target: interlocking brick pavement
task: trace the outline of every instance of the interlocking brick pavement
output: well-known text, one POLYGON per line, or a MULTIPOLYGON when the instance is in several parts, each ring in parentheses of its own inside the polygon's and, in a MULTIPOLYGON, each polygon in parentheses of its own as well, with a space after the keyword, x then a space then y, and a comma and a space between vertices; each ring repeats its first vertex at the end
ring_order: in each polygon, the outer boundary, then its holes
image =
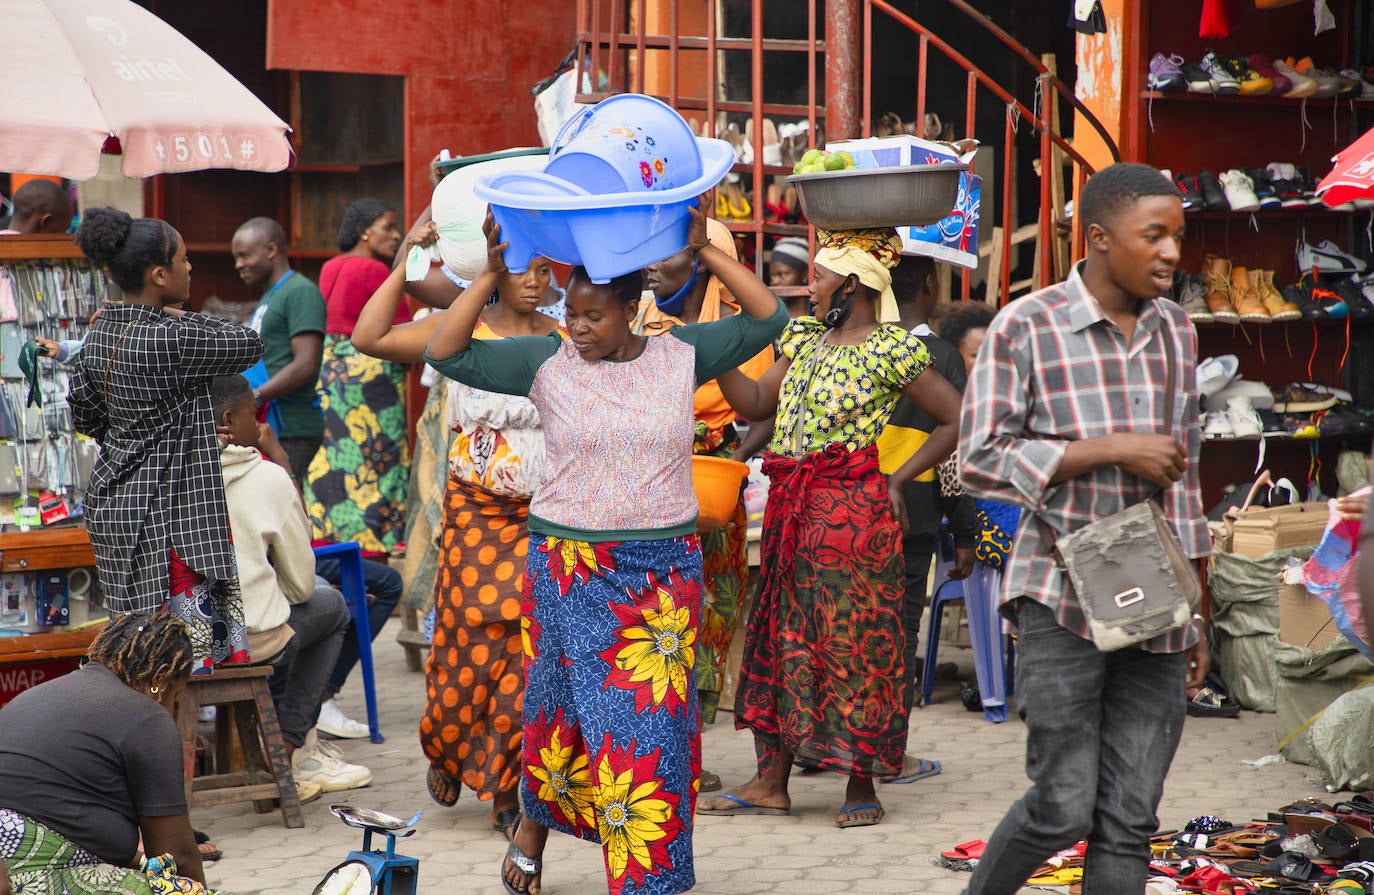
MULTIPOLYGON (((943 774, 909 785, 879 787, 888 816, 880 826, 841 830, 832 822, 843 797, 843 780, 830 776, 793 777, 791 817, 699 817, 695 837, 697 893, 716 895, 870 893, 959 894, 969 875, 933 866, 930 859, 959 842, 987 837, 1008 806, 1028 785, 1023 770, 1024 728, 1016 718, 997 726, 962 708, 955 685, 937 684, 934 705, 914 712, 909 751, 944 762, 943 774)), ((415 728, 424 703, 424 676, 406 671, 392 621, 377 640, 377 677, 384 745, 361 740, 339 741, 346 758, 370 766, 376 777, 370 788, 326 795, 304 808, 305 829, 285 830, 279 813, 256 815, 248 803, 192 812, 195 827, 209 832, 226 857, 206 867, 210 884, 234 895, 308 895, 323 875, 361 842, 360 834, 337 821, 326 809, 332 801, 368 807, 407 817, 417 808, 425 811, 415 836, 401 841, 401 852, 420 858, 420 892, 501 895, 498 873, 505 840, 489 826, 489 808, 466 790, 455 807, 443 808, 430 801, 424 785, 425 766, 415 728)), ((1308 769, 1291 763, 1251 769, 1241 763, 1276 751, 1272 716, 1245 712, 1240 720, 1188 719, 1159 814, 1164 828, 1179 828, 1194 815, 1215 814, 1233 821, 1247 820, 1301 797, 1326 795, 1307 780, 1308 769)), ((544 891, 553 895, 586 895, 606 890, 599 848, 590 844, 553 834, 545 855, 544 891)), ((753 772, 753 747, 747 734, 733 730, 731 715, 726 713, 704 732, 705 766, 721 775, 729 788, 753 772)), ((359 675, 355 672, 340 701, 351 717, 364 718, 359 675)), ((964 675, 971 675, 971 651, 942 645, 940 658, 957 661, 964 675)))

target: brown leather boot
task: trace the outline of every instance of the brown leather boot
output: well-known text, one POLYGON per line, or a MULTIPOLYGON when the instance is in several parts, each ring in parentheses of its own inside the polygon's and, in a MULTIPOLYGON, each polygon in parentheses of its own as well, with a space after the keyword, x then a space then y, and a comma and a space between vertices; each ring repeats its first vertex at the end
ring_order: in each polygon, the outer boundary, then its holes
POLYGON ((1301 319, 1301 309, 1295 304, 1284 299, 1281 293, 1274 283, 1274 271, 1266 270, 1251 270, 1250 275, 1264 304, 1269 311, 1272 321, 1279 322, 1293 320, 1301 319))
POLYGON ((1271 322, 1271 316, 1250 278, 1248 270, 1242 266, 1236 265, 1232 268, 1231 291, 1232 302, 1238 313, 1241 321, 1252 322, 1271 322))
POLYGON ((1220 322, 1237 323, 1240 316, 1231 302, 1231 265, 1229 261, 1209 254, 1205 260, 1205 301, 1215 320, 1220 322))

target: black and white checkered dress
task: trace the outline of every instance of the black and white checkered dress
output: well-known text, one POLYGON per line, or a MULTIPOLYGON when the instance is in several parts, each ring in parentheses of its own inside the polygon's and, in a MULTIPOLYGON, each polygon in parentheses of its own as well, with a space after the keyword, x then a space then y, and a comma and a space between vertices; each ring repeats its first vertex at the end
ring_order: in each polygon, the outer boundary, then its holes
POLYGON ((102 449, 85 498, 86 527, 94 549, 101 588, 108 608, 120 612, 157 610, 168 600, 170 549, 190 568, 215 583, 237 578, 208 381, 214 377, 243 372, 263 355, 263 343, 253 330, 190 313, 177 317, 141 304, 109 305, 90 331, 74 369, 69 400, 77 430, 98 440, 102 449))

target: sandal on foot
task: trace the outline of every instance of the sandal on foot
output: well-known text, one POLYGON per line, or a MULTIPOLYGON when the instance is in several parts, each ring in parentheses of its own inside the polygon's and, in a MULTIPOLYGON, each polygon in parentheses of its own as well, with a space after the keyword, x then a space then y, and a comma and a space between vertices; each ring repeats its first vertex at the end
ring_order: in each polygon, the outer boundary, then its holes
POLYGON ((217 861, 223 857, 223 852, 214 846, 207 833, 197 830, 192 830, 203 862, 212 862, 217 861))
POLYGON ((492 829, 502 833, 508 841, 513 841, 515 833, 522 815, 519 807, 513 806, 503 809, 496 814, 492 822, 492 829))
POLYGON ((942 772, 942 764, 937 760, 929 760, 922 758, 917 758, 918 765, 916 769, 910 773, 888 778, 881 778, 885 784, 906 784, 937 775, 942 772))
POLYGON ((699 806, 695 812, 699 815, 724 816, 750 815, 765 816, 784 816, 790 814, 790 809, 759 805, 729 794, 722 794, 716 798, 724 799, 735 804, 727 808, 721 808, 715 809, 699 806))
POLYGON ((427 773, 426 781, 428 793, 437 804, 446 807, 450 807, 456 804, 461 793, 461 786, 458 781, 445 774, 437 768, 431 766, 427 773), (442 783, 452 784, 454 793, 451 798, 440 798, 439 789, 442 783))
POLYGON ((719 775, 707 770, 702 770, 699 779, 699 792, 703 793, 718 792, 722 787, 722 782, 719 775))
POLYGON ((848 828, 878 825, 885 816, 885 810, 880 804, 870 803, 850 807, 841 805, 840 812, 846 817, 842 820, 837 820, 837 826, 843 829, 848 828), (877 810, 877 817, 854 818, 853 814, 862 811, 870 811, 877 810))
POLYGON ((501 867, 501 881, 505 891, 511 895, 528 895, 530 885, 535 877, 541 875, 542 869, 542 859, 525 855, 512 841, 509 846, 501 867), (525 876, 525 886, 522 890, 515 888, 507 878, 505 864, 508 861, 525 876))

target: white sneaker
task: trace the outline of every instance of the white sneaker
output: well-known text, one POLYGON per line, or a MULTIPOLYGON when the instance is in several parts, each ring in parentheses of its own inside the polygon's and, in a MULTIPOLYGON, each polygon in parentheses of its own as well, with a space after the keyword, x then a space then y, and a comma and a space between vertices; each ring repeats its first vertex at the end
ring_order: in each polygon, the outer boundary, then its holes
POLYGON ((1208 439, 1223 439, 1236 437, 1227 412, 1213 411, 1206 414, 1203 430, 1204 437, 1208 439))
POLYGON ((1225 196, 1232 210, 1238 212, 1258 211, 1260 207, 1260 202, 1254 190, 1253 182, 1245 172, 1239 169, 1232 169, 1222 173, 1219 178, 1223 186, 1225 196))
POLYGON ((342 753, 332 744, 320 741, 313 728, 302 747, 296 750, 292 758, 292 773, 297 782, 318 783, 324 792, 332 792, 364 787, 372 781, 373 773, 364 766, 347 763, 341 759, 342 753))
POLYGON ((346 716, 338 706, 335 698, 322 702, 316 726, 317 730, 334 737, 346 739, 363 738, 368 737, 370 733, 369 727, 346 716))
POLYGON ((1259 437, 1262 431, 1262 425, 1249 399, 1245 397, 1234 397, 1228 400, 1226 415, 1228 418, 1233 435, 1238 438, 1259 437))

